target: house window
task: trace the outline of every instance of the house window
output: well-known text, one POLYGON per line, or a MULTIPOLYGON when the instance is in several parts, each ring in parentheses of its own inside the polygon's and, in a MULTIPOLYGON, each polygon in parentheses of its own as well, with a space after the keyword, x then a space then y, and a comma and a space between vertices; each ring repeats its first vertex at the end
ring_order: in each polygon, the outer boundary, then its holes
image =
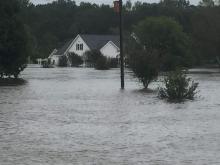
POLYGON ((80 48, 80 44, 76 44, 76 50, 79 50, 80 48))
POLYGON ((83 50, 83 44, 76 44, 76 50, 83 50))
POLYGON ((80 50, 83 50, 83 44, 80 44, 80 50))

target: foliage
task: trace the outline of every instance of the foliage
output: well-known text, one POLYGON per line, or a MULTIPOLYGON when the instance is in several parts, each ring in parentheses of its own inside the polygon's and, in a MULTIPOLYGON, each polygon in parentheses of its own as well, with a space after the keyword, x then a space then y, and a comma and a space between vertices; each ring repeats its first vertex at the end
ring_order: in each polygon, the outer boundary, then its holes
MULTIPOLYGON (((26 0, 20 0, 23 5, 21 14, 19 14, 22 19, 28 28, 29 38, 30 38, 29 42, 33 50, 31 54, 32 60, 38 58, 46 58, 54 48, 60 48, 66 41, 80 33, 93 34, 118 34, 118 24, 119 20, 116 13, 115 13, 110 5, 99 5, 88 3, 82 3, 76 5, 75 1, 67 0, 60 0, 50 3, 36 6, 30 3, 26 0)), ((178 57, 176 56, 167 56, 171 58, 167 61, 172 61, 173 57, 178 58, 174 60, 187 65, 191 64, 198 65, 204 64, 213 61, 216 63, 216 57, 219 56, 219 26, 220 22, 219 20, 220 6, 216 6, 219 5, 219 0, 215 0, 217 1, 215 6, 210 5, 196 6, 190 4, 188 0, 162 0, 158 3, 151 3, 153 4, 138 2, 131 4, 132 1, 128 1, 123 8, 124 10, 123 16, 124 30, 128 34, 133 32, 133 25, 135 25, 139 22, 147 17, 158 17, 163 16, 172 18, 182 26, 182 31, 191 37, 192 44, 192 53, 185 52, 191 49, 186 45, 191 45, 191 42, 186 42, 180 45, 180 46, 186 47, 184 55, 177 52, 178 57)), ((205 0, 205 1, 213 3, 209 0, 205 0)))
POLYGON ((97 60, 95 64, 95 69, 100 70, 108 70, 109 68, 109 64, 108 60, 105 56, 101 55, 97 60))
POLYGON ((68 53, 68 57, 70 61, 71 65, 71 66, 75 66, 76 67, 83 64, 83 62, 82 58, 78 55, 74 53, 70 53, 69 55, 68 53))
POLYGON ((193 100, 195 96, 197 87, 198 87, 198 83, 196 83, 189 78, 187 78, 186 74, 182 71, 178 70, 168 74, 168 75, 165 79, 164 77, 165 88, 160 88, 159 91, 159 97, 163 99, 167 99, 170 101, 180 102, 186 100, 184 99, 188 99, 193 100))
POLYGON ((22 85, 26 83, 27 82, 23 79, 19 78, 13 79, 15 78, 3 78, 5 79, 0 78, 0 86, 13 86, 22 85))
POLYGON ((119 64, 119 59, 117 58, 107 58, 108 64, 109 62, 109 67, 112 68, 117 68, 119 64))
POLYGON ((191 18, 192 26, 193 48, 193 53, 196 58, 197 65, 198 64, 216 63, 220 57, 220 46, 219 48, 220 42, 220 13, 220 9, 219 7, 215 7, 211 8, 207 7, 209 8, 202 8, 196 11, 191 18))
POLYGON ((61 56, 59 59, 59 61, 58 66, 61 67, 66 67, 67 65, 68 60, 66 56, 61 56))
POLYGON ((45 68, 53 68, 55 66, 51 65, 51 61, 49 60, 45 61, 42 61, 42 67, 45 68))
POLYGON ((135 76, 139 79, 139 81, 143 84, 144 88, 148 88, 148 86, 152 80, 156 79, 158 75, 159 69, 157 52, 149 52, 145 50, 141 50, 137 51, 131 51, 129 55, 129 65, 132 70, 133 71, 135 76))
POLYGON ((93 51, 89 51, 85 53, 85 57, 87 65, 87 66, 91 66, 98 70, 105 70, 109 69, 109 62, 107 58, 108 57, 103 56, 100 51, 96 50, 91 50, 93 51))
POLYGON ((147 17, 147 18, 137 24, 134 29, 135 34, 139 41, 141 45, 143 45, 145 49, 149 52, 156 50, 159 55, 161 63, 160 68, 163 70, 172 70, 176 68, 177 67, 184 66, 188 66, 190 63, 189 53, 190 45, 189 46, 190 41, 187 35, 184 33, 182 28, 180 24, 179 24, 174 20, 170 18, 166 17, 147 17))
POLYGON ((203 0, 199 2, 199 5, 205 7, 214 7, 215 4, 213 0, 203 0))
POLYGON ((92 51, 87 51, 84 56, 85 56, 85 58, 87 65, 94 66, 99 57, 103 56, 102 55, 100 51, 98 50, 90 50, 92 51))
POLYGON ((20 12, 22 7, 20 1, 16 0, 8 0, 6 1, 0 1, 0 34, 0 76, 1 78, 5 77, 9 77, 13 76, 17 78, 20 72, 26 67, 27 57, 29 53, 28 44, 28 35, 26 31, 26 29, 23 23, 19 17, 20 12))

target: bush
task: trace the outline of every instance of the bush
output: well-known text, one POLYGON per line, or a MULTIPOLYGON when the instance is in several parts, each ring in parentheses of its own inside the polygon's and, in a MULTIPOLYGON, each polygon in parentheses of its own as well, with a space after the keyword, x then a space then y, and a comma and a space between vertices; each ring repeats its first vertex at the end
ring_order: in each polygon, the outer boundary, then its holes
POLYGON ((108 58, 109 67, 112 68, 117 68, 119 63, 119 62, 118 58, 108 58))
POLYGON ((67 65, 67 57, 65 56, 61 56, 59 59, 59 61, 58 66, 61 67, 66 67, 67 65))
POLYGON ((95 69, 100 70, 108 70, 109 68, 109 64, 108 60, 105 56, 101 55, 97 60, 95 64, 95 69))
POLYGON ((188 79, 186 75, 183 71, 177 70, 178 71, 170 72, 166 78, 164 78, 165 88, 160 88, 159 91, 159 97, 163 99, 168 99, 168 101, 181 102, 187 99, 193 100, 195 96, 197 87, 198 87, 198 83, 196 83, 189 78, 188 79))
POLYGON ((89 67, 90 66, 94 67, 96 62, 98 59, 98 58, 102 56, 101 52, 97 50, 91 50, 93 51, 88 51, 85 53, 85 57, 86 63, 89 67))
POLYGON ((71 66, 75 66, 76 67, 83 64, 83 62, 82 58, 78 55, 74 53, 70 53, 68 56, 71 64, 71 66))
POLYGON ((129 65, 135 75, 139 80, 143 84, 144 88, 148 88, 148 86, 153 80, 157 78, 159 72, 159 68, 158 63, 159 65, 157 54, 155 53, 150 53, 146 51, 143 50, 138 52, 136 51, 129 55, 129 65))
POLYGON ((109 69, 109 62, 107 58, 108 57, 103 56, 100 51, 96 50, 91 50, 93 51, 89 51, 85 53, 85 57, 87 65, 87 66, 91 66, 98 70, 105 70, 109 69))

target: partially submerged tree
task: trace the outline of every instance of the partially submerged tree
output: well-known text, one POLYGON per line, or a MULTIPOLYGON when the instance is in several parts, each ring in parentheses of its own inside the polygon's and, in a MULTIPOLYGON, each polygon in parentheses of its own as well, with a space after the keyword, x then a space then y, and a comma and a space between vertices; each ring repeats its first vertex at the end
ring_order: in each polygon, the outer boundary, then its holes
POLYGON ((196 83, 189 78, 187 78, 186 74, 182 71, 180 70, 176 70, 178 71, 170 72, 167 77, 164 78, 165 87, 159 89, 159 97, 163 99, 168 99, 168 101, 179 102, 181 102, 185 100, 186 99, 193 100, 195 96, 197 87, 198 87, 198 83, 196 83))
POLYGON ((109 62, 107 58, 108 57, 106 57, 102 55, 97 59, 97 61, 95 63, 95 69, 100 70, 108 70, 109 68, 109 62))
POLYGON ((28 48, 28 38, 25 27, 24 26, 21 20, 18 16, 19 12, 20 14, 20 9, 23 7, 19 1, 20 0, 9 0, 5 1, 0 1, 0 20, 1 18, 0 25, 0 76, 1 78, 14 76, 14 78, 17 78, 19 74, 26 66, 27 59, 29 51, 28 48))
POLYGON ((59 61, 58 66, 61 67, 66 67, 68 62, 68 60, 66 56, 61 56, 59 59, 59 61))
POLYGON ((102 54, 99 50, 91 50, 93 51, 89 51, 85 53, 85 57, 87 65, 93 67, 98 70, 105 70, 109 69, 109 63, 108 59, 104 56, 102 54))
POLYGON ((129 57, 129 64, 135 75, 143 84, 146 89, 151 81, 157 78, 159 71, 168 71, 173 70, 177 67, 189 65, 190 61, 188 55, 190 47, 189 43, 189 39, 183 31, 181 26, 174 20, 170 18, 166 17, 147 17, 146 19, 138 23, 134 28, 134 32, 132 35, 133 39, 130 40, 127 44, 127 53, 129 57))
POLYGON ((145 89, 147 89, 149 84, 154 80, 157 78, 159 72, 158 59, 156 52, 138 51, 136 51, 131 54, 129 58, 129 65, 132 70, 134 73, 134 74, 139 80, 143 85, 145 89))
POLYGON ((71 64, 71 66, 75 67, 79 66, 83 64, 83 62, 82 58, 78 55, 74 53, 69 53, 68 56, 68 58, 71 64))
POLYGON ((186 66, 190 65, 191 61, 190 54, 190 41, 188 36, 184 33, 182 28, 180 24, 177 23, 174 19, 166 17, 147 17, 147 18, 137 24, 134 29, 134 32, 139 41, 141 45, 143 45, 144 49, 149 52, 156 50, 159 56, 160 65, 160 69, 166 71, 170 70, 174 70, 177 67, 186 66))

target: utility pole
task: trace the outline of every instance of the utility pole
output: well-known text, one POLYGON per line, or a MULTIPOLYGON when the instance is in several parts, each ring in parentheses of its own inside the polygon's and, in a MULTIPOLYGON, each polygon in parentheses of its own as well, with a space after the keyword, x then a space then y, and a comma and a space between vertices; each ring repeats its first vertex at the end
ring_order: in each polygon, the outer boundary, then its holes
POLYGON ((120 73, 121 77, 121 89, 124 89, 124 61, 123 46, 123 11, 122 13, 123 8, 123 4, 122 0, 115 0, 114 3, 114 8, 115 12, 119 14, 119 23, 120 39, 120 67, 121 75, 120 73))
POLYGON ((119 0, 119 11, 120 23, 119 27, 120 31, 120 63, 121 67, 120 65, 121 75, 121 89, 124 89, 124 56, 123 52, 124 54, 123 47, 123 16, 122 12, 123 8, 123 4, 122 0, 119 0))

